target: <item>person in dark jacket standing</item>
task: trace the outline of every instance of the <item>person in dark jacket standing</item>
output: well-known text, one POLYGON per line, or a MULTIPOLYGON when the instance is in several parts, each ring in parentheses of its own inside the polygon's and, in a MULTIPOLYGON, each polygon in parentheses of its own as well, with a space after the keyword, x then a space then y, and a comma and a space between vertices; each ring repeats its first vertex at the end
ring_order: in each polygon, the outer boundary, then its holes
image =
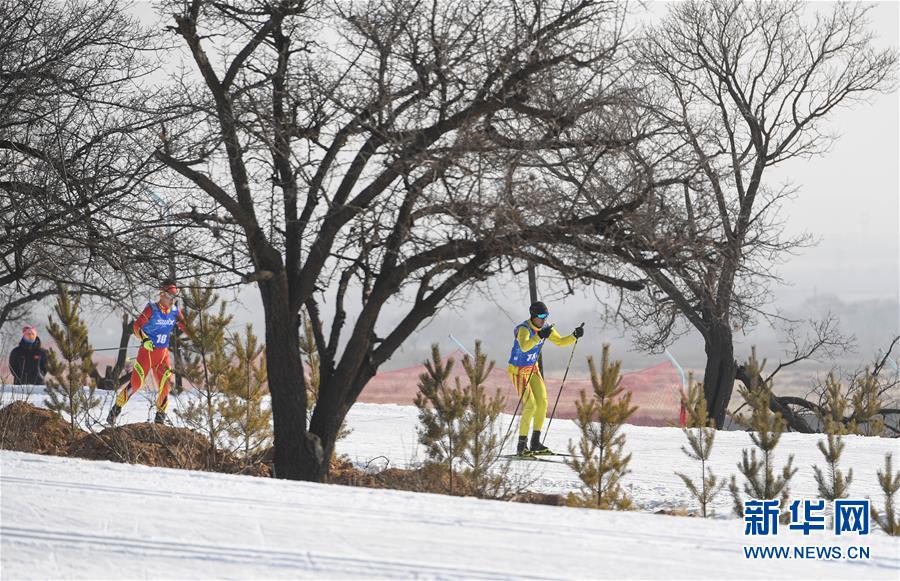
POLYGON ((18 346, 14 348, 10 354, 9 361, 10 369, 14 377, 14 384, 19 385, 43 385, 45 375, 47 371, 47 352, 41 345, 36 328, 31 325, 25 325, 22 330, 22 338, 18 346))

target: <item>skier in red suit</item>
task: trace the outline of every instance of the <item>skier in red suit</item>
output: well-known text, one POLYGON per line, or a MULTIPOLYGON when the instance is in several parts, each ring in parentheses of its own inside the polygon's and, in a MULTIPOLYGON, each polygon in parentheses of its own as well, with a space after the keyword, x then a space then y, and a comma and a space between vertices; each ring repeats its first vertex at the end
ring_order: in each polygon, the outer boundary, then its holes
POLYGON ((129 398, 141 388, 145 381, 148 372, 152 372, 158 383, 155 423, 165 423, 168 404, 169 381, 173 373, 170 363, 168 349, 170 337, 176 326, 186 334, 185 322, 181 311, 174 300, 179 291, 174 280, 166 280, 161 283, 159 301, 155 303, 148 303, 133 325, 133 331, 141 344, 129 384, 119 391, 107 419, 108 423, 113 424, 129 398))

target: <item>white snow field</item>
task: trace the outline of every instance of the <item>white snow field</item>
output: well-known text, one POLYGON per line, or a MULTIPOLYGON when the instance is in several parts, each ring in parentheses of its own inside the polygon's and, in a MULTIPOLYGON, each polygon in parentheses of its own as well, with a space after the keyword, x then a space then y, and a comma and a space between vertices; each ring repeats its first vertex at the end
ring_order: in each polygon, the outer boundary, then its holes
MULTIPOLYGON (((681 471, 696 479, 699 475, 699 463, 689 460, 680 449, 688 443, 679 428, 626 426, 624 430, 627 437, 625 451, 632 453, 629 473, 623 481, 638 509, 653 512, 664 509, 694 510, 697 506, 675 471, 681 471)), ((337 444, 337 452, 350 458, 358 467, 379 470, 387 466, 406 467, 420 463, 425 459, 424 449, 417 442, 417 409, 413 406, 382 404, 355 404, 348 415, 347 422, 352 431, 348 437, 337 444)), ((854 498, 871 498, 881 503, 882 492, 877 482, 876 470, 884 467, 884 454, 895 452, 895 468, 900 462, 900 439, 847 436, 840 467, 845 471, 852 468, 854 477, 849 491, 854 498)), ((814 498, 818 496, 812 465, 824 466, 824 460, 816 445, 823 436, 785 433, 775 455, 777 472, 790 454, 794 454, 794 466, 799 469, 791 482, 792 498, 814 498)), ((528 489, 548 493, 567 493, 580 488, 580 481, 571 469, 564 465, 541 462, 515 462, 513 466, 520 478, 528 483, 528 489)), ((748 433, 739 431, 719 431, 716 436, 710 464, 713 473, 725 480, 738 473, 736 465, 741 460, 741 450, 752 446, 748 433)), ((118 419, 119 424, 150 421, 153 416, 152 404, 155 391, 145 388, 133 396, 118 419)), ((578 431, 573 421, 556 419, 551 423, 545 444, 556 451, 565 452, 569 442, 579 439, 578 431)), ((42 388, 3 386, 0 390, 0 408, 15 400, 24 400, 43 408, 45 396, 42 388)), ((719 518, 731 518, 732 500, 726 490, 711 505, 719 518)), ((186 404, 192 392, 187 392, 172 397, 169 416, 177 426, 179 421, 174 411, 186 404)), ((112 393, 97 391, 102 406, 92 415, 96 418, 104 418, 112 402, 112 393)), ((513 453, 518 426, 516 421, 507 443, 507 451, 513 453)), ((503 414, 500 419, 504 433, 510 422, 510 416, 503 414)), ((106 426, 97 423, 91 428, 97 432, 106 426)))
MULTIPOLYGON (((695 509, 696 505, 676 471, 681 471, 698 481, 700 464, 688 459, 680 449, 688 443, 680 428, 625 426, 626 441, 625 451, 631 453, 630 472, 623 480, 623 484, 641 509, 653 512, 662 509, 695 509)), ((424 451, 418 448, 416 433, 416 409, 412 406, 356 404, 348 416, 348 425, 353 431, 346 439, 338 443, 338 453, 345 454, 359 466, 384 466, 386 457, 395 466, 403 467, 424 460, 424 451)), ((847 436, 840 466, 842 470, 853 469, 853 481, 849 489, 853 498, 871 497, 881 503, 882 493, 877 481, 876 469, 883 469, 885 453, 894 452, 896 468, 900 462, 900 439, 854 436, 847 436)), ((818 498, 812 465, 826 466, 816 444, 823 436, 792 433, 784 433, 775 455, 777 473, 790 454, 794 454, 794 467, 800 469, 791 481, 792 498, 818 498)), ((521 476, 534 483, 528 489, 550 493, 566 493, 580 488, 580 481, 572 470, 563 464, 518 461, 513 465, 521 476)), ((738 472, 736 465, 741 459, 741 450, 752 446, 748 432, 720 431, 716 436, 710 463, 711 470, 720 478, 727 479, 738 472)), ((553 420, 545 443, 553 450, 565 452, 570 440, 577 441, 579 433, 572 420, 553 420)), ((726 489, 712 505, 720 517, 731 517, 732 500, 726 489)), ((514 452, 517 423, 507 445, 510 453, 514 452)), ((509 425, 509 416, 503 415, 503 429, 509 425)))
MULTIPOLYGON (((616 578, 805 578, 900 579, 900 541, 876 530, 864 537, 817 532, 807 536, 780 526, 778 536, 744 537, 744 522, 730 516, 731 498, 724 492, 715 503, 717 519, 705 519, 648 514, 661 508, 696 508, 675 470, 695 475, 700 468, 683 455, 684 437, 680 429, 628 426, 626 450, 634 454, 625 483, 639 510, 628 513, 544 506, 143 467, 0 451, 0 579, 92 578, 616 578), (868 560, 746 559, 742 547, 750 545, 842 547, 870 547, 868 560)), ((408 466, 424 458, 416 439, 416 410, 412 406, 356 404, 347 418, 351 433, 337 448, 361 467, 408 466)), ((887 452, 900 452, 897 440, 848 436, 841 467, 854 469, 851 498, 872 498, 880 508, 882 496, 875 474, 887 452)), ((785 434, 777 454, 778 467, 793 452, 798 472, 791 484, 793 498, 817 498, 811 465, 824 463, 815 445, 820 436, 785 434)), ((537 491, 562 493, 577 489, 579 480, 567 466, 541 462, 514 462, 516 473, 537 491)), ((735 473, 741 449, 751 444, 744 432, 718 432, 711 466, 721 478, 735 473)), ((119 423, 147 421, 152 393, 144 390, 129 402, 119 423)), ((546 444, 561 449, 577 434, 573 422, 554 420, 546 444)), ((22 398, 41 406, 44 394, 4 388, 0 404, 22 398)), ((182 406, 188 396, 180 395, 173 404, 182 406)), ((95 416, 105 415, 107 400, 95 416)))
POLYGON ((779 534, 778 545, 868 545, 871 557, 865 561, 745 560, 741 546, 772 541, 746 540, 740 522, 543 506, 155 468, 2 451, 0 544, 3 579, 89 578, 94 579, 153 578, 439 578, 443 579, 506 578, 574 579, 599 578, 791 578, 898 579, 900 563, 898 540, 879 534, 859 538, 826 534, 779 534))

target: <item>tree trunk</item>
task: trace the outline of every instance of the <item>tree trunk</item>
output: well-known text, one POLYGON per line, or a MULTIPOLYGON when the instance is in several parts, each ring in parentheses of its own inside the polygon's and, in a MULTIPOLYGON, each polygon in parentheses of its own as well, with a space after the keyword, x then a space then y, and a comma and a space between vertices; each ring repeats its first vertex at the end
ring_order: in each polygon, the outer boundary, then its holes
POLYGON ((728 325, 715 324, 705 336, 705 348, 707 359, 704 375, 704 392, 710 417, 714 419, 718 430, 724 426, 725 415, 734 387, 736 368, 734 357, 732 332, 728 325))
MULTIPOLYGON (((784 400, 770 391, 770 400, 769 409, 773 412, 780 413, 792 430, 802 433, 816 433, 803 418, 796 413, 787 405, 791 401, 795 402, 800 401, 809 406, 807 409, 816 409, 813 404, 804 400, 796 398, 791 398, 784 400)), ((748 374, 745 367, 743 365, 736 367, 736 379, 749 388, 753 380, 748 374)), ((759 375, 756 376, 757 385, 762 385, 764 379, 759 375)))
MULTIPOLYGON (((536 274, 536 268, 533 262, 529 262, 527 269, 530 301, 533 303, 538 301, 536 274)), ((545 369, 543 365, 542 353, 538 353, 538 368, 543 378, 545 369)))
MULTIPOLYGON (((133 332, 131 316, 125 312, 122 317, 122 322, 119 349, 117 353, 116 362, 112 372, 109 376, 114 381, 121 375, 125 367, 128 342, 133 332)), ((120 386, 116 385, 113 389, 117 389, 120 386)))
POLYGON ((327 383, 320 383, 319 396, 301 452, 302 462, 301 479, 316 482, 326 482, 330 467, 330 460, 334 453, 337 436, 346 413, 342 409, 337 397, 322 397, 328 393, 335 393, 337 387, 333 379, 327 383))
POLYGON ((294 480, 301 479, 301 447, 305 440, 306 424, 306 398, 296 313, 291 312, 285 272, 283 271, 270 280, 260 281, 259 285, 265 317, 266 360, 269 390, 271 395, 274 435, 274 477, 294 480))
POLYGON ((337 438, 347 413, 357 399, 365 385, 374 375, 375 370, 368 364, 363 362, 361 369, 357 370, 353 379, 349 381, 334 374, 330 375, 328 382, 320 384, 319 397, 310 424, 302 452, 302 472, 301 479, 316 482, 327 482, 330 465, 330 460, 334 455, 337 438))

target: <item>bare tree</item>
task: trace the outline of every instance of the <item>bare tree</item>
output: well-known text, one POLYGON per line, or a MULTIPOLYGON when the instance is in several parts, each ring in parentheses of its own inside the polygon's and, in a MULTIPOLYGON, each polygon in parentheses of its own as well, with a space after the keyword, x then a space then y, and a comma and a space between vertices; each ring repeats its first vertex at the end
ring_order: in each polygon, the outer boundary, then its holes
POLYGON ((850 105, 894 87, 897 51, 876 49, 866 20, 867 7, 859 3, 837 4, 828 13, 809 18, 802 3, 724 0, 712 2, 690 0, 673 6, 663 22, 647 31, 640 58, 671 98, 658 112, 678 129, 685 145, 682 172, 694 167, 693 180, 657 195, 655 203, 666 208, 666 229, 641 215, 635 226, 645 240, 645 248, 679 260, 663 260, 664 267, 644 269, 653 286, 635 302, 640 318, 655 324, 643 343, 660 346, 679 330, 678 321, 685 320, 702 334, 707 358, 703 381, 711 416, 721 428, 734 386, 736 368, 732 335, 734 328, 752 325, 769 300, 770 283, 779 280, 771 265, 809 241, 806 237, 788 238, 782 230, 781 202, 793 192, 790 188, 773 189, 763 180, 768 167, 821 153, 835 137, 827 133, 824 121, 840 106, 850 105), (695 243, 696 252, 680 256, 666 233, 674 230, 695 243))
MULTIPOLYGON (((819 320, 808 322, 808 332, 805 336, 798 333, 798 328, 792 323, 786 328, 786 347, 784 356, 770 373, 764 379, 761 375, 753 377, 751 371, 744 365, 737 365, 734 377, 748 389, 753 385, 772 387, 775 376, 781 371, 804 361, 817 360, 833 357, 839 353, 852 349, 854 338, 843 335, 839 328, 837 319, 831 314, 819 320)), ((806 404, 815 405, 800 398, 789 396, 779 396, 774 393, 769 393, 770 410, 781 414, 790 429, 803 433, 812 433, 816 431, 809 423, 804 412, 810 409, 806 404)))
POLYGON ((188 49, 197 80, 187 73, 176 79, 181 100, 166 111, 180 110, 183 116, 167 125, 155 156, 205 197, 175 201, 177 219, 195 228, 186 254, 204 262, 223 284, 251 282, 258 285, 264 306, 266 353, 275 429, 275 473, 282 478, 325 480, 340 424, 369 379, 414 330, 457 292, 506 268, 522 269, 529 260, 573 277, 640 290, 644 283, 634 271, 607 268, 606 254, 620 251, 622 241, 606 233, 645 200, 655 183, 633 153, 651 130, 618 79, 625 79, 620 51, 621 15, 616 5, 585 0, 554 2, 383 2, 316 4, 294 0, 236 6, 227 2, 168 2, 174 31, 188 49), (550 163, 543 162, 530 177, 528 162, 540 150, 582 156, 591 144, 596 164, 609 158, 610 191, 574 202, 560 212, 557 189, 543 187, 550 163), (308 310, 320 359, 320 390, 308 430, 304 421, 307 402, 299 349, 298 312, 308 310), (379 318, 383 306, 404 293, 412 298, 401 321, 388 329, 379 318), (358 300, 362 310, 349 322, 346 304, 358 300), (326 321, 323 301, 332 315, 326 321))
MULTIPOLYGON (((846 373, 837 368, 830 371, 824 381, 817 381, 805 397, 785 396, 778 398, 780 405, 795 409, 800 413, 791 413, 785 417, 799 418, 804 423, 801 414, 815 421, 818 432, 827 432, 829 423, 836 423, 851 433, 871 435, 885 429, 891 437, 900 436, 900 405, 900 373, 889 366, 895 348, 900 342, 900 336, 895 336, 885 351, 879 350, 879 354, 865 365, 846 373), (844 398, 847 402, 842 405, 837 405, 838 398, 844 398), (849 403, 850 412, 845 414, 843 408, 849 403)), ((741 367, 738 367, 738 378, 743 380, 741 367)))
POLYGON ((0 324, 17 317, 31 304, 55 293, 59 282, 86 296, 121 298, 127 289, 128 259, 151 256, 157 248, 134 232, 135 217, 154 222, 152 202, 142 198, 150 185, 145 181, 159 164, 139 145, 155 117, 140 111, 139 102, 147 97, 136 85, 155 68, 149 52, 154 46, 150 33, 125 14, 116 0, 56 2, 0 0, 0 221, 0 324))

